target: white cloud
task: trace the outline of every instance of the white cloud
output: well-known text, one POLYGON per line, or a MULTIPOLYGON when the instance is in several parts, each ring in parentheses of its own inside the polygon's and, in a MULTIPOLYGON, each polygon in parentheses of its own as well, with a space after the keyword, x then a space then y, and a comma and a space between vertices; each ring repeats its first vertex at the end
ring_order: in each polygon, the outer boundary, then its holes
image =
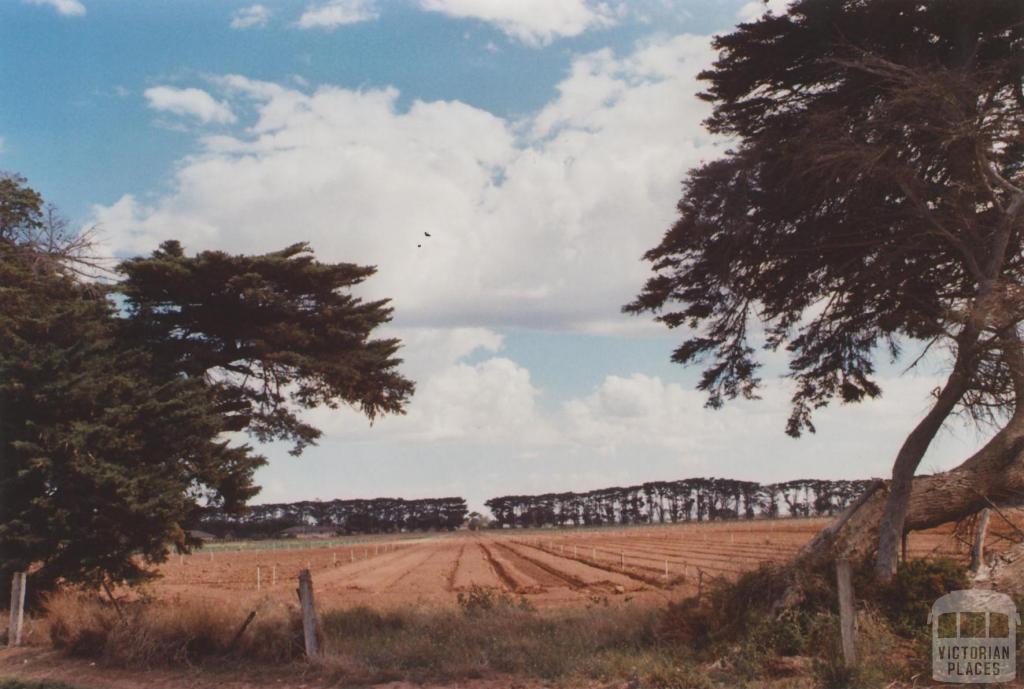
POLYGON ((504 33, 526 44, 535 46, 546 45, 556 38, 576 36, 589 29, 612 26, 616 20, 615 14, 606 3, 589 3, 585 0, 420 0, 420 6, 425 10, 443 13, 453 17, 477 19, 494 25, 504 33))
POLYGON ((379 15, 372 0, 329 0, 320 4, 309 6, 297 21, 297 27, 305 29, 316 28, 333 29, 343 25, 353 24, 376 19, 379 15))
POLYGON ((775 15, 782 15, 786 13, 789 4, 792 0, 752 0, 742 6, 737 13, 737 18, 742 22, 752 22, 758 20, 766 13, 770 12, 775 15))
POLYGON ((47 6, 51 7, 64 16, 84 16, 86 13, 86 7, 78 0, 22 0, 31 5, 47 6))
POLYGON ((270 10, 261 4, 256 4, 246 7, 240 8, 233 13, 231 18, 230 27, 234 29, 240 29, 261 28, 266 26, 271 14, 270 10))
MULTIPOLYGON (((704 393, 648 374, 608 375, 589 393, 568 399, 549 410, 540 405, 544 395, 524 367, 502 354, 500 336, 485 329, 440 330, 410 329, 387 333, 403 338, 408 371, 419 384, 407 416, 382 418, 371 430, 355 410, 311 412, 309 421, 326 432, 325 442, 373 443, 382 448, 403 446, 423 448, 437 442, 518 457, 514 471, 496 471, 507 482, 488 489, 492 492, 582 490, 613 484, 701 475, 720 476, 769 482, 801 477, 859 478, 888 475, 892 460, 907 432, 926 410, 939 377, 927 375, 882 378, 883 398, 853 405, 832 405, 816 414, 817 433, 795 440, 783 434, 791 390, 788 380, 770 379, 765 384, 759 401, 733 401, 717 412, 704 408, 704 393)), ((923 471, 943 470, 959 464, 983 439, 955 422, 939 437, 922 466, 923 471)))
MULTIPOLYGON (((613 321, 641 323, 617 313, 642 285, 650 269, 639 259, 672 222, 684 171, 719 152, 700 124, 709 107, 692 95, 701 90, 695 76, 713 57, 706 37, 681 36, 644 44, 624 58, 605 51, 578 57, 549 105, 522 122, 513 122, 457 101, 413 102, 406 110, 397 108, 398 92, 390 88, 357 91, 327 86, 308 91, 233 75, 213 80, 237 108, 254 108, 255 123, 244 136, 204 137, 205 152, 180 162, 172 191, 145 208, 124 198, 103 226, 115 252, 149 252, 166 237, 180 238, 190 250, 227 247, 234 251, 269 251, 295 239, 309 240, 322 258, 377 265, 379 272, 367 283, 366 296, 395 298, 396 323, 403 326, 515 326, 581 329, 594 322, 607 332, 613 321)), ((109 217, 112 209, 98 208, 96 218, 109 217)))
POLYGON ((403 373, 417 381, 415 402, 409 406, 407 415, 382 418, 371 430, 357 412, 347 409, 339 412, 323 409, 314 410, 307 415, 313 424, 333 436, 402 440, 416 442, 445 441, 468 441, 490 444, 498 443, 531 444, 551 439, 551 432, 536 406, 540 391, 533 384, 527 369, 505 357, 487 355, 501 352, 503 337, 499 334, 486 328, 455 328, 449 329, 413 328, 409 329, 389 329, 385 335, 399 337, 402 341, 403 373), (472 355, 486 356, 475 363, 465 361, 472 355))
MULTIPOLYGON (((820 476, 851 478, 889 475, 892 461, 907 433, 927 410, 931 391, 942 378, 924 375, 879 379, 884 391, 882 398, 851 405, 835 404, 817 412, 815 419, 818 432, 793 440, 782 432, 790 408, 790 382, 778 379, 766 381, 758 401, 733 401, 717 412, 704 409, 705 394, 650 376, 636 374, 627 377, 609 376, 589 395, 566 401, 554 426, 560 429, 563 442, 605 454, 649 456, 661 447, 687 460, 698 473, 764 481, 820 476)), ((979 437, 954 420, 934 445, 921 468, 926 471, 946 469, 958 464, 976 448, 979 437)))
POLYGON ((228 105, 224 102, 215 100, 208 92, 195 88, 179 88, 167 86, 159 86, 147 89, 144 93, 150 108, 178 115, 194 117, 204 124, 209 123, 231 124, 238 120, 228 105))

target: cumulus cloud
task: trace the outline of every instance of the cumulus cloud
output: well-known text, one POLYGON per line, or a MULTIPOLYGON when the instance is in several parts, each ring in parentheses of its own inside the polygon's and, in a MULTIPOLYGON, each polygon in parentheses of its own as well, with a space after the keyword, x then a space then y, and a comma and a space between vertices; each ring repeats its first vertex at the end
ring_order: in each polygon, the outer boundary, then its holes
POLYGON ((713 57, 707 38, 682 36, 642 44, 623 57, 606 50, 578 57, 550 103, 525 121, 514 122, 457 101, 417 101, 401 109, 394 88, 352 90, 323 85, 312 92, 234 75, 213 82, 237 108, 253 108, 255 123, 244 136, 203 137, 204 152, 180 162, 171 192, 144 207, 129 197, 95 211, 115 252, 148 253, 165 237, 179 237, 189 249, 222 248, 238 251, 268 251, 294 239, 309 240, 323 258, 377 265, 380 271, 367 283, 365 297, 393 297, 399 326, 521 326, 582 329, 591 323, 643 323, 617 313, 648 276, 640 255, 657 241, 674 218, 680 180, 688 168, 719 153, 716 142, 700 128, 708 107, 692 95, 701 89, 695 76, 713 57))
MULTIPOLYGON (((326 432, 325 442, 373 442, 383 447, 425 447, 438 442, 516 457, 517 470, 498 474, 506 481, 489 489, 490 493, 536 490, 582 490, 618 483, 712 475, 770 482, 799 477, 859 478, 888 475, 893 458, 908 431, 926 410, 938 378, 928 375, 882 378, 884 397, 856 405, 833 405, 817 413, 818 433, 794 440, 783 433, 791 391, 788 380, 768 379, 759 401, 736 401, 715 412, 704 408, 705 396, 694 389, 650 375, 607 375, 588 393, 545 407, 542 392, 524 367, 502 354, 499 335, 485 329, 445 330, 403 330, 404 352, 417 374, 418 390, 407 416, 383 418, 371 430, 356 411, 314 411, 310 420, 326 432), (429 362, 420 358, 429 351, 429 362)), ((929 453, 922 468, 926 471, 945 470, 963 461, 983 439, 953 421, 929 453)))
POLYGON ((86 7, 78 0, 23 0, 29 4, 51 7, 64 16, 84 16, 86 13, 86 7))
POLYGON ((240 29, 261 28, 266 26, 271 14, 270 10, 261 4, 256 4, 246 7, 240 8, 233 13, 231 18, 230 27, 234 29, 240 29))
POLYGON ((765 14, 769 12, 776 15, 781 15, 786 13, 789 4, 792 0, 752 0, 742 6, 737 13, 737 18, 742 22, 752 22, 758 20, 765 14))
POLYGON ((413 328, 409 329, 391 328, 386 334, 402 339, 403 372, 418 382, 414 401, 409 407, 407 415, 381 418, 371 431, 366 422, 356 411, 347 409, 340 412, 323 409, 309 412, 310 421, 329 435, 422 442, 469 441, 477 443, 536 443, 551 439, 551 434, 537 404, 541 391, 532 383, 530 372, 524 367, 500 354, 503 343, 502 335, 485 328, 413 328), (467 360, 475 355, 481 357, 479 361, 467 360))
POLYGON ((167 86, 159 86, 147 89, 144 93, 150 108, 178 115, 193 117, 205 124, 210 123, 231 124, 238 120, 226 102, 215 100, 208 92, 195 88, 179 88, 167 86))
POLYGON ((477 19, 494 25, 505 34, 526 44, 535 46, 546 45, 556 38, 576 36, 590 29, 614 25, 616 18, 614 12, 604 3, 589 3, 585 0, 519 0, 512 2, 505 0, 420 0, 420 6, 425 10, 443 13, 452 17, 477 19))
MULTIPOLYGON (((880 399, 849 405, 833 405, 820 411, 816 417, 818 433, 795 440, 781 432, 789 411, 790 389, 789 381, 774 379, 766 382, 759 401, 735 401, 716 411, 705 410, 703 393, 655 377, 636 374, 629 376, 608 376, 589 395, 565 401, 556 425, 564 443, 615 456, 650 455, 659 447, 687 460, 691 468, 704 474, 768 481, 805 476, 830 476, 852 478, 888 475, 892 461, 908 431, 927 410, 931 391, 941 380, 928 375, 884 378, 880 381, 885 392, 880 399)), ((980 438, 954 420, 927 456, 923 469, 931 471, 955 466, 977 447, 980 438)))
POLYGON ((340 26, 374 20, 379 16, 374 3, 370 0, 329 0, 323 3, 309 6, 296 23, 298 27, 304 29, 316 28, 329 29, 334 29, 340 26))

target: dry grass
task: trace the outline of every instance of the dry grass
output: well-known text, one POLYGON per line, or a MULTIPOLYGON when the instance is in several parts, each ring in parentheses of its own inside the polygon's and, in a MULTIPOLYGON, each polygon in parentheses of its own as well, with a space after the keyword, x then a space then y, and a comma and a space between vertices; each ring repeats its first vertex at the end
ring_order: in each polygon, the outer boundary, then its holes
MULTIPOLYGON (((556 679, 633 680, 634 686, 707 686, 686 650, 661 640, 658 630, 661 614, 658 609, 597 604, 587 609, 538 612, 520 600, 480 588, 463 599, 460 608, 407 607, 386 612, 365 607, 323 612, 321 619, 324 652, 317 670, 347 685, 393 680, 440 681, 499 676, 556 679), (661 678, 656 685, 643 681, 651 677, 661 678)), ((230 643, 248 611, 228 604, 188 601, 142 601, 123 605, 123 619, 115 607, 99 596, 65 592, 49 599, 47 606, 48 633, 54 646, 72 655, 90 657, 106 665, 137 669, 198 665, 216 670, 231 662, 278 664, 302 661, 301 630, 296 609, 267 602, 234 648, 230 643)))
POLYGON ((65 592, 50 597, 46 604, 50 640, 55 647, 74 655, 98 658, 109 664, 127 667, 144 668, 196 663, 205 659, 233 657, 271 663, 287 662, 297 657, 301 648, 301 627, 294 611, 279 604, 268 603, 261 605, 254 620, 233 646, 232 641, 249 611, 223 603, 191 600, 139 601, 121 605, 121 610, 95 596, 79 592, 65 592))

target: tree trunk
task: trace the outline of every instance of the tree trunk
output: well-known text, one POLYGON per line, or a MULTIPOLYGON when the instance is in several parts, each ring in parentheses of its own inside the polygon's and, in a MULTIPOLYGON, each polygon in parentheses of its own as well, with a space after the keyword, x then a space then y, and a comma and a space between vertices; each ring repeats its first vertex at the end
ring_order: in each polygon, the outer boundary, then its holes
MULTIPOLYGON (((939 474, 915 477, 907 498, 904 526, 906 531, 926 529, 966 517, 994 503, 1019 495, 1024 489, 1024 414, 1018 414, 983 447, 956 468, 939 474)), ((862 504, 853 506, 853 513, 841 516, 842 524, 836 529, 826 529, 802 549, 796 560, 796 566, 829 561, 837 557, 845 557, 854 561, 867 559, 874 550, 890 492, 883 488, 871 493, 862 504)))
POLYGON ((950 377, 931 410, 918 424, 908 436, 901 447, 894 463, 889 491, 878 528, 878 547, 875 566, 876 577, 883 582, 891 579, 897 570, 899 546, 906 530, 905 520, 915 474, 933 439, 968 388, 969 378, 956 369, 950 377))
POLYGON ((907 528, 905 521, 913 477, 937 433, 970 386, 972 369, 971 338, 975 338, 976 327, 966 329, 956 357, 953 371, 928 414, 914 428, 902 443, 893 466, 892 481, 889 486, 889 495, 880 521, 878 553, 874 562, 874 575, 882 582, 888 582, 896 572, 899 556, 899 547, 907 528))

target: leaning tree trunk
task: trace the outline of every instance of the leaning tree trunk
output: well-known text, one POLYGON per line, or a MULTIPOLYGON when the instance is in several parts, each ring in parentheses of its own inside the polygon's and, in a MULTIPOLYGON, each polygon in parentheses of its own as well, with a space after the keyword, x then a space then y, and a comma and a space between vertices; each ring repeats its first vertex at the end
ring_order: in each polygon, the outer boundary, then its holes
POLYGON ((914 476, 932 441, 969 386, 970 378, 964 361, 968 355, 962 353, 958 359, 957 365, 929 413, 922 419, 908 436, 899 450, 893 468, 892 477, 878 527, 878 546, 875 569, 876 577, 881 581, 887 581, 896 573, 899 545, 907 528, 906 519, 914 481, 914 476))
MULTIPOLYGON (((984 508, 1024 492, 1024 414, 1017 414, 988 443, 956 468, 942 473, 914 478, 907 502, 904 524, 906 531, 925 529, 969 516, 984 508)), ((871 556, 877 545, 878 533, 889 494, 888 486, 881 486, 861 502, 857 503, 832 526, 819 533, 796 557, 795 566, 802 567, 817 564, 839 557, 862 561, 871 556)))

